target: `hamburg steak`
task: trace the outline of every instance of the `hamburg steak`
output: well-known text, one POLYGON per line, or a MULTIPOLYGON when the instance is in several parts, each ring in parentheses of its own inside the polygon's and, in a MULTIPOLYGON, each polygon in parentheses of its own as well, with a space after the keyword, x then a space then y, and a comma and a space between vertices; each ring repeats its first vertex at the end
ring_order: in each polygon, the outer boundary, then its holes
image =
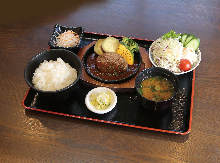
POLYGON ((127 71, 128 65, 124 58, 118 54, 116 53, 110 52, 108 53, 104 53, 103 55, 99 55, 96 60, 96 65, 99 71, 104 73, 108 73, 113 75, 117 75, 123 72, 127 71))

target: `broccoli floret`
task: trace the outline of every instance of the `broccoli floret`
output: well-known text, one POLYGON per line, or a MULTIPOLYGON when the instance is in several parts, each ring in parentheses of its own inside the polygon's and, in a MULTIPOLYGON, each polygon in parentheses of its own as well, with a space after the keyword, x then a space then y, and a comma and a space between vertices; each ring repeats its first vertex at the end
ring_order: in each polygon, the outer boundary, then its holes
POLYGON ((137 43, 131 39, 126 37, 125 36, 122 40, 122 42, 132 53, 137 52, 139 51, 139 47, 137 43))

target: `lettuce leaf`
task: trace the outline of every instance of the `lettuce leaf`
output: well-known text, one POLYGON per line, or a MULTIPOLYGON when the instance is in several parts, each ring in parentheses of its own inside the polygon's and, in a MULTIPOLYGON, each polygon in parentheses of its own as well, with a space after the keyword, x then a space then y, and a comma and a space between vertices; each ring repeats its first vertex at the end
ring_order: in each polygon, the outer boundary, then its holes
POLYGON ((162 37, 162 39, 165 39, 163 40, 170 38, 176 39, 175 38, 179 39, 181 35, 180 32, 178 35, 174 30, 170 30, 167 34, 166 32, 162 37))

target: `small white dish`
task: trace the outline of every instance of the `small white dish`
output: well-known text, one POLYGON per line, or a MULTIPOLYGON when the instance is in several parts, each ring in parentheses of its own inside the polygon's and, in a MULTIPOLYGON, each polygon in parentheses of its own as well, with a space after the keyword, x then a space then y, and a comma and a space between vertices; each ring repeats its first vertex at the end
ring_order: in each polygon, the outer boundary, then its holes
POLYGON ((115 93, 115 92, 110 89, 106 87, 98 87, 96 88, 95 88, 89 91, 87 95, 86 94, 85 103, 86 105, 89 110, 95 113, 100 114, 104 114, 110 112, 116 105, 117 101, 117 97, 115 93), (110 94, 111 98, 109 106, 106 107, 108 108, 102 109, 98 109, 93 105, 91 104, 91 100, 92 96, 90 95, 100 95, 100 93, 102 97, 100 98, 105 98, 104 96, 105 96, 108 91, 108 94, 110 94), (104 93, 104 95, 102 94, 104 93))

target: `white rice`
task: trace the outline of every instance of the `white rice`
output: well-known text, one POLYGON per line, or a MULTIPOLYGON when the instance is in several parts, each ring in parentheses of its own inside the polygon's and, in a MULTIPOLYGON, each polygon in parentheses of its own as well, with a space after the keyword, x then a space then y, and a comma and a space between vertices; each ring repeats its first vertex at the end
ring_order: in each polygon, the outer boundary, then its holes
POLYGON ((192 49, 184 48, 182 43, 177 39, 171 39, 173 38, 165 39, 165 40, 161 38, 158 39, 152 43, 151 48, 151 53, 154 63, 158 66, 169 70, 175 73, 178 73, 182 71, 179 68, 179 64, 181 59, 188 59, 191 63, 193 65, 198 62, 198 57, 196 53, 192 49))
POLYGON ((35 87, 40 90, 47 91, 54 91, 62 89, 68 86, 72 83, 77 79, 77 73, 76 69, 72 68, 69 64, 64 62, 61 58, 57 58, 57 61, 50 60, 49 62, 45 60, 39 66, 35 71, 33 77, 32 81, 35 87))

